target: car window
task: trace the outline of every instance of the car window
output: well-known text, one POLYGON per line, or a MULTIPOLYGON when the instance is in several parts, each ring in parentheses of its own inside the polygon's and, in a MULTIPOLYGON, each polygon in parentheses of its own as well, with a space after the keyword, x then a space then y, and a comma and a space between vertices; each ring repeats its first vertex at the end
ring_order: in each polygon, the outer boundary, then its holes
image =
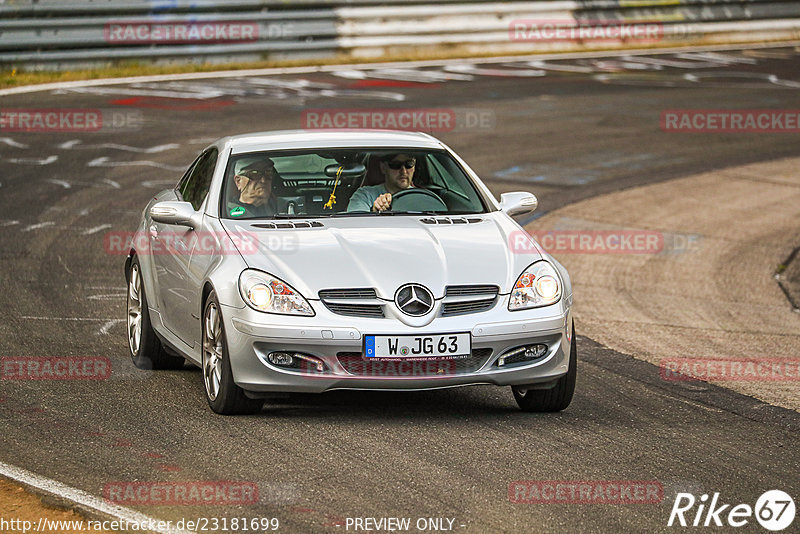
POLYGON ((210 149, 199 157, 188 174, 188 176, 179 188, 179 191, 183 200, 191 203, 195 210, 199 209, 209 190, 212 177, 217 160, 218 152, 216 149, 210 149))
POLYGON ((424 213, 451 214, 486 213, 486 205, 474 184, 461 167, 448 152, 443 150, 397 149, 365 149, 300 150, 281 152, 254 152, 234 155, 230 159, 225 173, 221 211, 224 217, 237 219, 324 216, 351 216, 370 212, 368 207, 385 182, 386 166, 381 164, 402 154, 416 165, 411 171, 415 191, 406 194, 398 209, 391 209, 395 214, 424 213))
POLYGON ((179 181, 175 188, 175 190, 179 193, 184 190, 185 185, 191 175, 193 170, 197 163, 204 154, 201 154, 192 162, 184 174, 179 181))
POLYGON ((429 155, 430 166, 429 166, 432 184, 445 188, 458 194, 468 199, 470 190, 474 191, 469 186, 465 187, 468 180, 465 175, 453 166, 456 165, 452 158, 442 158, 437 155, 429 155), (450 177, 449 180, 444 177, 450 177))

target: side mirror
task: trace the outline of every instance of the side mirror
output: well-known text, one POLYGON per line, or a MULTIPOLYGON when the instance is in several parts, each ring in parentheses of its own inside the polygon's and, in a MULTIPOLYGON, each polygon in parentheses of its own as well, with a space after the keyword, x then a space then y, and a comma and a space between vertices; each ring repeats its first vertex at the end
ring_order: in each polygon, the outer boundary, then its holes
POLYGON ((194 229, 198 224, 197 213, 189 202, 181 201, 162 201, 151 206, 149 213, 154 222, 165 224, 184 226, 194 229))
POLYGON ((532 193, 524 192, 511 192, 501 194, 500 201, 500 209, 510 216, 519 215, 535 211, 538 205, 538 200, 532 193))

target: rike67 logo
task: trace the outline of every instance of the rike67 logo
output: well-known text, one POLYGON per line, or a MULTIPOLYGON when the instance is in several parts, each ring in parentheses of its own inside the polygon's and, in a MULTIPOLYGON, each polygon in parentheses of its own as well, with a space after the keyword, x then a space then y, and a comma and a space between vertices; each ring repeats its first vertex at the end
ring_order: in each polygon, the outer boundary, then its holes
POLYGON ((747 525, 753 517, 765 529, 772 531, 783 531, 794 522, 796 511, 795 504, 791 496, 780 490, 770 490, 761 495, 757 500, 754 507, 744 503, 733 506, 729 504, 723 504, 720 498, 720 493, 715 492, 709 502, 709 494, 704 494, 697 498, 692 493, 678 493, 672 508, 667 525, 671 526, 692 527, 719 527, 723 526, 740 527, 747 525))

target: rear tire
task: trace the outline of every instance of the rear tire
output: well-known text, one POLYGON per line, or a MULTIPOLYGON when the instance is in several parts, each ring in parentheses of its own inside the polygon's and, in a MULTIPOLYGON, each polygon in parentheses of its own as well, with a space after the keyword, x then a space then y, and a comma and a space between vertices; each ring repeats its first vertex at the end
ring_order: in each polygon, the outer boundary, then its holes
POLYGON ((260 412, 265 401, 247 397, 242 389, 234 383, 223 322, 220 312, 220 307, 213 290, 205 301, 202 322, 202 369, 204 389, 209 406, 215 412, 222 415, 251 414, 260 412))
POLYGON ((129 348, 132 360, 135 366, 140 369, 159 370, 171 370, 183 368, 184 358, 173 356, 167 353, 152 327, 149 315, 149 310, 141 274, 141 269, 138 259, 135 255, 131 262, 128 273, 127 318, 129 348))
POLYGON ((577 372, 577 350, 574 325, 572 325, 572 339, 570 347, 569 366, 567 374, 557 380, 556 384, 553 388, 544 390, 531 390, 523 391, 522 388, 512 387, 513 394, 520 409, 527 412, 556 412, 566 409, 570 404, 574 394, 577 372))

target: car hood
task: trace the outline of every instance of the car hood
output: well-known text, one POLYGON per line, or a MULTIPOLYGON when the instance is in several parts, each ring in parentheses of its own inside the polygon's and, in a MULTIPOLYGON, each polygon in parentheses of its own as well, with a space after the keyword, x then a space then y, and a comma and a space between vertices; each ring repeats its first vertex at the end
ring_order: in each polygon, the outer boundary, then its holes
POLYGON ((429 288, 436 298, 441 298, 447 285, 484 284, 499 285, 501 293, 508 293, 524 268, 542 257, 535 246, 512 247, 522 229, 504 214, 498 212, 469 217, 476 222, 466 224, 430 224, 431 217, 409 216, 374 216, 271 221, 248 221, 222 220, 223 227, 233 236, 237 247, 249 267, 265 271, 287 282, 307 298, 317 299, 320 289, 351 288, 375 288, 379 298, 392 299, 400 286, 414 281, 429 288), (286 228, 262 228, 275 224, 286 228), (296 226, 314 224, 318 226, 296 228, 296 226))

